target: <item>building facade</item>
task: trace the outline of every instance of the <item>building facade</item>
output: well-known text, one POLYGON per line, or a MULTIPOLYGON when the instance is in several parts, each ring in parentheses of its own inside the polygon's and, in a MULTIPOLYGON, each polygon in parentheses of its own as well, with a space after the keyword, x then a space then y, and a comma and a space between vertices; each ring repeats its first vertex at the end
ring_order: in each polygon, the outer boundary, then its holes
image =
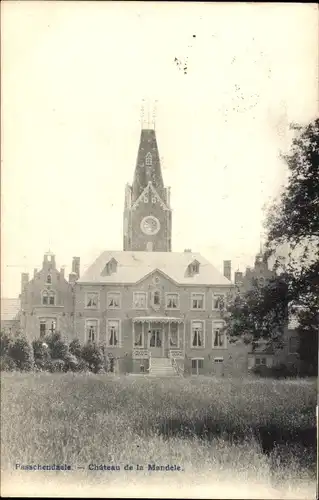
MULTIPOLYGON (((269 345, 266 341, 260 341, 256 346, 250 346, 248 357, 248 370, 258 367, 266 367, 271 368, 280 365, 284 365, 292 369, 298 370, 299 364, 298 348, 299 346, 299 335, 297 331, 298 324, 296 319, 296 315, 289 314, 286 325, 282 333, 282 347, 280 348, 269 345)), ((275 272, 268 267, 268 262, 260 248, 260 252, 256 256, 253 268, 247 268, 245 273, 239 272, 235 272, 235 281, 236 293, 244 293, 253 287, 256 281, 261 285, 265 284, 268 280, 275 276, 275 272)))
POLYGON ((230 344, 225 333, 223 314, 228 294, 233 293, 235 287, 231 282, 231 261, 224 261, 224 275, 202 256, 188 249, 183 252, 172 252, 172 211, 170 203, 170 189, 164 186, 155 129, 142 129, 132 185, 126 185, 123 220, 123 251, 104 251, 80 278, 80 258, 73 258, 72 271, 67 282, 63 269, 57 270, 54 254, 45 254, 41 271, 35 270, 31 281, 26 273, 22 273, 21 292, 21 328, 30 340, 43 337, 50 332, 59 331, 70 340, 77 338, 83 343, 95 342, 103 345, 105 354, 112 360, 112 369, 120 373, 152 372, 155 368, 170 373, 225 375, 240 375, 247 372, 248 362, 248 347, 242 343, 230 344))

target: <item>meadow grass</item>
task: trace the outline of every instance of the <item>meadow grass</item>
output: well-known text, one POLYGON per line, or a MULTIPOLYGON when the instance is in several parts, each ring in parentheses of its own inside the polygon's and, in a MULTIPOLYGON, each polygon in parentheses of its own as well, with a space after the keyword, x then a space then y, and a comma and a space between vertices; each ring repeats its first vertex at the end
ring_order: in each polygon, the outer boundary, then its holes
MULTIPOLYGON (((202 487, 205 482, 219 484, 239 481, 267 485, 273 489, 285 484, 283 491, 290 492, 289 498, 307 498, 315 483, 315 445, 312 450, 298 441, 298 432, 315 428, 316 381, 294 381, 215 379, 205 377, 169 379, 82 374, 35 374, 7 373, 2 375, 1 420, 2 472, 17 480, 16 464, 68 464, 85 467, 80 472, 75 470, 77 484, 105 485, 134 483, 140 485, 145 481, 165 480, 165 485, 180 483, 180 493, 187 482, 202 487), (290 436, 289 444, 283 442, 267 455, 262 452, 259 429, 274 429, 290 436), (181 466, 181 472, 151 472, 146 469, 152 463, 159 465, 175 464, 181 466), (120 464, 121 472, 89 471, 87 467, 91 464, 120 464), (125 464, 133 465, 133 471, 124 471, 125 464), (136 471, 136 464, 144 465, 144 470, 136 471)), ((31 472, 33 483, 41 477, 41 485, 55 477, 70 486, 70 473, 31 472)), ((241 496, 237 487, 235 498, 258 498, 257 492, 252 489, 241 496)), ((273 498, 263 491, 260 498, 273 498)), ((274 497, 284 498, 277 489, 274 497)), ((24 482, 30 472, 22 472, 24 482)), ((219 490, 218 497, 223 497, 219 490)))

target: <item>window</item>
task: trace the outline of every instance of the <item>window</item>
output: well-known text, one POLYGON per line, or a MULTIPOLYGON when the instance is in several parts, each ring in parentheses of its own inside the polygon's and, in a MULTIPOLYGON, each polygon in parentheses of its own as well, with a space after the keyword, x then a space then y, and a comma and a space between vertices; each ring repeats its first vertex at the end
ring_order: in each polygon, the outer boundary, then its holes
POLYGON ((256 358, 256 363, 255 361, 256 366, 257 366, 261 365, 266 366, 267 364, 266 358, 256 358))
POLYGON ((213 348, 226 348, 226 342, 227 340, 225 331, 223 331, 224 327, 224 323, 213 323, 213 348))
POLYGON ((47 291, 49 290, 44 290, 42 293, 42 305, 55 305, 55 293, 53 290, 47 291))
POLYGON ((86 295, 85 307, 87 308, 96 309, 98 308, 99 298, 99 293, 97 292, 87 292, 86 295))
POLYGON ((46 335, 46 320, 40 320, 40 338, 44 338, 46 335))
POLYGON ((156 201, 156 197, 153 196, 152 199, 152 204, 155 204, 157 200, 156 201))
POLYGON ((147 251, 153 251, 153 242, 147 242, 147 251))
POLYGON ((192 347, 198 348, 203 347, 204 347, 204 322, 202 321, 196 321, 192 322, 192 327, 191 336, 192 334, 191 343, 192 347))
POLYGON ((151 166, 152 164, 152 156, 150 152, 148 152, 145 158, 145 162, 147 166, 151 166))
POLYGON ((119 345, 120 335, 120 321, 118 320, 108 320, 108 325, 107 342, 108 346, 113 347, 115 347, 119 345))
POLYGON ((137 347, 142 347, 143 345, 143 335, 142 331, 138 332, 135 331, 134 334, 134 346, 137 347))
POLYGON ((98 331, 98 320, 94 319, 90 320, 86 320, 86 337, 89 343, 90 342, 95 342, 97 341, 98 331))
POLYGON ((150 332, 150 347, 161 347, 162 345, 162 339, 161 330, 153 329, 150 332))
POLYGON ((191 308, 194 309, 204 310, 204 294, 200 293, 193 293, 192 296, 191 304, 191 308))
POLYGON ((120 301, 121 303, 121 293, 119 292, 108 292, 107 295, 107 308, 110 309, 119 309, 121 306, 120 301))
POLYGON ((167 293, 166 296, 166 309, 178 309, 179 307, 178 294, 176 293, 167 293))
POLYGON ((215 357, 214 359, 214 363, 223 363, 224 359, 225 358, 220 357, 220 358, 215 357))
POLYGON ((192 374, 194 375, 198 375, 201 369, 202 370, 204 366, 204 360, 201 358, 194 358, 191 360, 192 364, 192 374))
POLYGON ((148 203, 149 201, 148 195, 144 195, 143 198, 144 203, 148 203))
POLYGON ((152 303, 153 307, 158 308, 160 307, 161 299, 161 294, 159 290, 155 290, 152 294, 152 303))
POLYGON ((102 270, 101 276, 107 276, 117 272, 117 262, 113 257, 105 266, 103 272, 102 270))
POLYGON ((40 338, 44 338, 47 334, 53 334, 56 332, 57 326, 57 320, 54 318, 41 318, 40 321, 40 338))
POLYGON ((42 294, 42 304, 44 305, 48 305, 49 301, 48 296, 48 292, 46 291, 45 290, 42 294))
POLYGON ((223 294, 213 294, 213 310, 223 310, 225 306, 225 295, 223 294))
POLYGON ((176 323, 171 323, 170 326, 170 335, 169 344, 171 348, 178 348, 179 346, 178 326, 178 324, 176 323))
POLYGON ((138 309, 146 309, 147 307, 147 296, 146 292, 134 292, 133 295, 133 308, 138 309))
POLYGON ((189 274, 190 275, 198 274, 199 272, 199 262, 196 260, 189 264, 188 268, 189 274))
POLYGON ((52 277, 49 273, 47 276, 46 283, 48 284, 52 284, 52 277))

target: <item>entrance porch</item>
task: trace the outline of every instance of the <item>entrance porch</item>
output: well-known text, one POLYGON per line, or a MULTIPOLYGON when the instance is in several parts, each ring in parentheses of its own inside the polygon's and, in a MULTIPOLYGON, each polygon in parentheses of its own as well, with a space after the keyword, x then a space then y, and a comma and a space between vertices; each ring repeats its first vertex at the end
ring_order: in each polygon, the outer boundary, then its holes
POLYGON ((162 317, 139 317, 133 318, 132 324, 133 342, 133 350, 132 355, 134 372, 139 371, 145 371, 151 374, 156 370, 167 375, 177 373, 184 368, 180 364, 185 357, 185 324, 183 318, 169 317, 166 316, 162 317))

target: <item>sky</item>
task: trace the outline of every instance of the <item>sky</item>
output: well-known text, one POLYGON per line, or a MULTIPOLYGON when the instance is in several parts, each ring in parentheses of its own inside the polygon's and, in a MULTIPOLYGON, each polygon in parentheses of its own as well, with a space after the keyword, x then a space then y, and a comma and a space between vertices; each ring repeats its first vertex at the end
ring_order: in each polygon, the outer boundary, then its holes
POLYGON ((20 274, 41 267, 44 253, 50 249, 56 256, 57 265, 69 272, 73 256, 80 256, 82 273, 103 250, 121 250, 125 183, 132 182, 141 127, 141 104, 143 99, 152 106, 156 100, 156 130, 165 184, 171 187, 171 202, 173 210, 173 251, 183 251, 186 247, 201 253, 222 271, 223 260, 231 260, 233 271, 253 264, 264 231, 265 207, 279 194, 287 179, 287 168, 280 155, 288 150, 294 132, 288 127, 291 122, 304 124, 315 117, 318 109, 318 17, 316 4, 125 2, 15 2, 1 2, 2 60, 2 119, 1 274, 2 296, 15 297, 20 293, 20 274))

